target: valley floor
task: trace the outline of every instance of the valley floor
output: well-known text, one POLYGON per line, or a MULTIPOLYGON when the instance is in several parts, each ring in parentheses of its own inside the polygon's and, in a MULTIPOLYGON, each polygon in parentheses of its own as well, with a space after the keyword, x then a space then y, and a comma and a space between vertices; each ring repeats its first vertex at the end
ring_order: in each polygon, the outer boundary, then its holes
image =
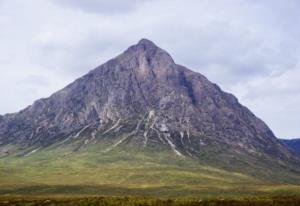
MULTIPOLYGON (((249 198, 261 201, 274 201, 270 198, 260 199, 261 195, 265 197, 293 196, 299 206, 300 190, 300 184, 292 181, 299 176, 293 177, 281 170, 273 171, 279 178, 273 182, 260 176, 251 176, 245 171, 237 172, 225 170, 220 167, 198 162, 192 159, 175 156, 173 152, 164 151, 156 152, 144 150, 140 152, 133 148, 113 150, 108 153, 100 153, 101 148, 96 147, 74 153, 72 149, 65 147, 50 148, 38 151, 29 155, 17 155, 0 158, 0 195, 2 203, 9 201, 7 205, 19 199, 15 197, 30 197, 29 205, 37 204, 30 198, 37 196, 68 196, 76 199, 80 196, 105 196, 109 197, 118 196, 122 197, 129 196, 147 197, 146 200, 142 198, 129 199, 137 203, 126 203, 125 198, 122 205, 145 205, 148 200, 153 206, 155 199, 147 199, 152 197, 159 198, 186 198, 190 200, 197 198, 224 198, 228 200, 238 198, 249 198), (142 204, 138 201, 147 201, 142 204)), ((99 203, 99 201, 112 201, 112 205, 118 205, 113 201, 122 201, 114 198, 94 198, 82 202, 91 201, 92 203, 86 205, 109 205, 110 203, 99 203)), ((190 205, 211 205, 207 203, 194 203, 190 205)), ((265 167, 256 169, 257 172, 265 171, 265 167)), ((80 200, 73 205, 81 205, 80 200)), ((160 205, 168 205, 163 201, 160 205)), ((58 201, 58 205, 64 205, 58 201)))

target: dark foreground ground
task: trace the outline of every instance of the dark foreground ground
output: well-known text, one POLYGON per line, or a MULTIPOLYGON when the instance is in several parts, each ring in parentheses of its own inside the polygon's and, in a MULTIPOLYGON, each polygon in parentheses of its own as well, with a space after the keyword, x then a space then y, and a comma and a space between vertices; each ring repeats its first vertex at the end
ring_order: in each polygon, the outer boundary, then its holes
POLYGON ((47 197, 17 196, 2 196, 0 199, 0 206, 8 206, 12 205, 19 206, 57 206, 55 205, 64 206, 300 206, 300 196, 284 196, 262 197, 248 197, 240 198, 224 199, 220 198, 216 199, 157 199, 153 198, 133 197, 61 197, 57 196, 53 197, 47 197))

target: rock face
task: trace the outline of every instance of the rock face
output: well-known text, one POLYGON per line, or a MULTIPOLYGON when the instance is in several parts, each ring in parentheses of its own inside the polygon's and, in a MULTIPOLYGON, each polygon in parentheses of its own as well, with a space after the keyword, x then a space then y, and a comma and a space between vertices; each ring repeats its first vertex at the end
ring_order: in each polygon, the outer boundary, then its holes
POLYGON ((124 144, 130 144, 140 147, 154 147, 158 145, 169 149, 179 156, 186 156, 201 158, 202 152, 216 148, 215 153, 251 155, 258 157, 262 156, 280 160, 293 159, 292 154, 274 135, 264 122, 259 119, 243 106, 238 101, 233 95, 225 92, 202 75, 175 63, 169 54, 148 40, 143 39, 137 44, 129 47, 125 52, 93 70, 48 98, 38 100, 32 105, 17 113, 0 116, 0 145, 12 144, 27 147, 35 145, 40 148, 46 147, 60 141, 67 141, 71 138, 79 138, 83 135, 88 138, 84 141, 84 145, 101 142, 101 138, 105 136, 118 137, 107 147, 107 151, 124 144))

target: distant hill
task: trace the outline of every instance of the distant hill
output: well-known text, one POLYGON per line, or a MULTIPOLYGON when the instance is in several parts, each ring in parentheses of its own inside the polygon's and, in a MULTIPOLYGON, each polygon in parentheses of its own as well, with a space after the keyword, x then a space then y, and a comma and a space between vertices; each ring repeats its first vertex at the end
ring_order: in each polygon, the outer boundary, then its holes
POLYGON ((285 144, 292 150, 297 154, 300 156, 300 138, 296 139, 282 139, 282 140, 284 143, 285 144))

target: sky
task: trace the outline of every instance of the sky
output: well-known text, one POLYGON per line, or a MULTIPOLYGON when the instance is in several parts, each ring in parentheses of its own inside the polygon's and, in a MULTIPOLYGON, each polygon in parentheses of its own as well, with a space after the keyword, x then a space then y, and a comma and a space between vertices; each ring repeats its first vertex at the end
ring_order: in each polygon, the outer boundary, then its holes
POLYGON ((266 122, 278 138, 300 138, 300 13, 300 1, 296 0, 109 0, 0 0, 0 90, 1 94, 0 109, 0 114, 16 112, 31 104, 36 100, 42 97, 46 97, 65 86, 97 66, 114 57, 131 45, 135 44, 142 38, 150 39, 159 46, 169 52, 176 62, 202 74, 228 92, 232 93, 257 116, 266 122))

